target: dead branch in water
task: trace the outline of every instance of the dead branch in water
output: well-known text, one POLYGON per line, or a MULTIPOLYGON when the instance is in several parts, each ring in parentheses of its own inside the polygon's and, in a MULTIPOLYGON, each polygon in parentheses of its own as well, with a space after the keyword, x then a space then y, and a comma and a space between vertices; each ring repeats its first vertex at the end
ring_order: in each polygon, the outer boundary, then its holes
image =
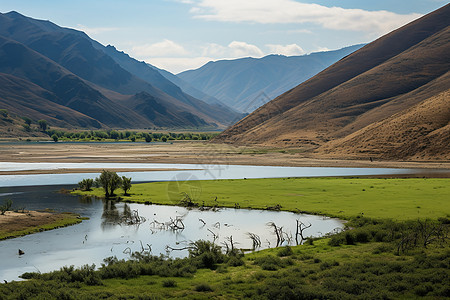
POLYGON ((256 249, 261 247, 261 241, 259 236, 253 233, 247 233, 247 234, 252 241, 252 250, 256 250, 256 249))
POLYGON ((295 237, 296 245, 302 244, 305 239, 306 241, 306 239, 303 234, 304 230, 311 227, 312 225, 313 224, 305 225, 304 223, 297 219, 296 222, 296 232, 295 237), (299 241, 299 237, 301 238, 300 243, 299 241))
POLYGON ((283 231, 283 227, 278 227, 274 222, 270 222, 266 224, 273 229, 275 236, 276 234, 277 240, 276 247, 278 247, 282 244, 284 243, 285 239, 283 231))

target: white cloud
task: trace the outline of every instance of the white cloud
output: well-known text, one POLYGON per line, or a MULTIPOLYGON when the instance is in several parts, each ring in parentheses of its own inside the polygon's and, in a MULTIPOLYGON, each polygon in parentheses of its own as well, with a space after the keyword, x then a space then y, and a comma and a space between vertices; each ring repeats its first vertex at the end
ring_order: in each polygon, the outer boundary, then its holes
POLYGON ((402 15, 387 11, 370 11, 359 9, 346 9, 338 7, 328 7, 316 4, 298 2, 293 0, 229 0, 225 1, 221 0, 201 0, 195 4, 191 12, 197 18, 207 20, 230 22, 249 22, 267 24, 312 23, 317 24, 328 29, 340 30, 361 31, 379 35, 384 34, 405 24, 421 16, 420 14, 414 14, 402 15))
POLYGON ((262 50, 256 46, 245 42, 237 41, 233 41, 226 46, 213 43, 207 44, 203 49, 202 55, 205 56, 220 58, 226 58, 230 59, 234 58, 251 57, 261 57, 265 55, 262 50))
POLYGON ((164 39, 162 42, 158 42, 153 44, 149 44, 137 46, 132 47, 131 51, 134 56, 141 57, 174 57, 186 55, 188 54, 188 51, 184 49, 184 47, 168 39, 164 39))
POLYGON ((315 52, 323 52, 330 51, 332 50, 326 47, 318 47, 315 52))
POLYGON ((247 56, 254 57, 260 57, 264 56, 264 54, 257 46, 246 43, 245 42, 233 41, 228 46, 232 51, 232 56, 235 57, 249 57, 247 56))
POLYGON ((76 28, 74 29, 79 30, 84 32, 90 36, 93 35, 95 35, 107 32, 116 31, 119 29, 115 27, 88 27, 81 24, 78 24, 76 28))
POLYGON ((157 67, 162 69, 167 70, 175 74, 179 73, 183 71, 192 69, 196 69, 202 66, 208 62, 216 60, 216 59, 209 57, 185 57, 181 58, 150 58, 145 61, 157 67))
POLYGON ((296 44, 285 45, 281 45, 267 44, 269 45, 265 45, 269 48, 270 53, 275 54, 279 54, 287 56, 295 56, 302 55, 306 54, 306 51, 296 44))

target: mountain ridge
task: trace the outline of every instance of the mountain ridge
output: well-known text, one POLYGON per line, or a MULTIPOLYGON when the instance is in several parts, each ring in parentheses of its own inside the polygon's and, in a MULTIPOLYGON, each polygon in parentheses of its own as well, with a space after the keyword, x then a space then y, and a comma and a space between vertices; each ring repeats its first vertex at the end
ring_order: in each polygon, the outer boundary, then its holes
POLYGON ((15 46, 23 45, 23 49, 29 53, 39 53, 41 57, 34 54, 19 57, 15 53, 3 51, 3 62, 0 66, 0 72, 11 72, 40 86, 54 94, 59 93, 57 100, 60 104, 69 106, 95 118, 101 117, 99 121, 103 126, 110 126, 120 128, 134 128, 157 127, 170 123, 176 127, 195 127, 200 124, 205 127, 214 128, 227 125, 236 118, 237 113, 231 111, 225 112, 222 108, 214 107, 184 93, 177 86, 170 82, 158 73, 160 79, 167 82, 174 90, 178 89, 179 93, 174 97, 124 69, 111 57, 99 48, 106 48, 90 38, 84 33, 73 29, 63 28, 48 21, 38 20, 26 17, 16 12, 0 14, 0 36, 7 35, 2 39, 9 39, 16 42, 15 46), (139 92, 145 92, 152 95, 157 103, 166 107, 166 111, 170 111, 170 116, 179 122, 165 122, 158 124, 127 107, 126 101, 119 101, 125 98, 117 93, 125 94, 130 100, 139 92), (28 59, 29 64, 20 66, 23 70, 16 69, 7 71, 8 61, 13 61, 17 59, 16 63, 28 59), (70 100, 69 93, 78 94, 78 101, 70 100), (80 86, 85 92, 80 94, 80 86), (112 116, 107 116, 109 111, 112 116))
POLYGON ((328 152, 321 151, 317 153, 333 155, 333 143, 364 128, 408 109, 447 90, 450 86, 449 78, 446 74, 450 68, 450 25, 447 17, 450 12, 450 4, 384 36, 342 59, 320 73, 261 107, 217 137, 216 142, 245 143, 282 147, 308 147, 313 150, 322 147, 328 152))
POLYGON ((355 45, 332 51, 312 53, 307 55, 297 56, 269 55, 259 58, 251 58, 251 57, 229 60, 222 60, 209 62, 200 68, 179 73, 177 76, 193 86, 197 89, 215 97, 224 103, 238 110, 245 112, 249 112, 259 107, 258 97, 264 92, 268 98, 273 98, 292 88, 311 77, 336 61, 362 47, 362 45, 355 45))

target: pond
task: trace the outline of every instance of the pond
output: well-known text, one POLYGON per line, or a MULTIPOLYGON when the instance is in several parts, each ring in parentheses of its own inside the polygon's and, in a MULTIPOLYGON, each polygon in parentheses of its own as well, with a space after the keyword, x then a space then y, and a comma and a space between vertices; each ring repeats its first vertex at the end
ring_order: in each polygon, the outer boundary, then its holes
POLYGON ((184 207, 130 204, 56 193, 61 188, 71 188, 71 186, 42 186, 40 187, 18 187, 0 188, 0 201, 5 197, 11 198, 16 206, 24 206, 28 209, 54 208, 59 211, 72 211, 91 218, 77 225, 34 234, 0 242, 0 280, 19 280, 18 276, 26 272, 46 272, 57 269, 65 265, 95 264, 99 267, 104 258, 111 256, 127 258, 131 252, 149 250, 155 255, 168 254, 173 257, 187 256, 187 250, 166 252, 168 246, 172 249, 180 249, 186 247, 190 242, 202 239, 213 241, 225 247, 231 237, 236 248, 251 249, 253 244, 248 233, 256 234, 260 239, 262 249, 276 246, 277 240, 273 228, 268 226, 269 221, 282 228, 286 239, 295 244, 296 219, 311 227, 304 231, 304 236, 320 236, 343 227, 343 223, 336 219, 285 212, 237 209, 220 209, 216 211, 201 211, 197 209, 188 210, 184 207), (141 218, 142 223, 135 225, 127 225, 130 215, 141 218), (179 219, 178 229, 170 228, 170 221, 179 219), (25 254, 18 256, 18 249, 24 250, 25 254))

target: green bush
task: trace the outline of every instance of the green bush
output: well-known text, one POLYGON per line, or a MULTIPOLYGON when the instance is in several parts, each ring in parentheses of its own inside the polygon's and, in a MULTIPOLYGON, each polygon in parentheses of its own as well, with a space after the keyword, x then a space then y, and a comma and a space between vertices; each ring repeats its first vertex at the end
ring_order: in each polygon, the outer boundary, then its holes
POLYGON ((258 257, 255 259, 254 264, 259 266, 264 270, 274 271, 284 267, 285 266, 282 260, 278 257, 271 255, 265 255, 267 256, 258 257))
POLYGON ((293 254, 293 251, 291 247, 289 246, 284 246, 286 247, 282 247, 278 252, 277 255, 281 257, 290 256, 293 254))
POLYGON ((162 285, 164 287, 176 287, 177 285, 176 281, 172 279, 165 279, 167 280, 163 280, 162 285))
POLYGON ((195 286, 195 291, 200 292, 209 292, 213 291, 212 287, 209 284, 205 283, 201 283, 195 286))

